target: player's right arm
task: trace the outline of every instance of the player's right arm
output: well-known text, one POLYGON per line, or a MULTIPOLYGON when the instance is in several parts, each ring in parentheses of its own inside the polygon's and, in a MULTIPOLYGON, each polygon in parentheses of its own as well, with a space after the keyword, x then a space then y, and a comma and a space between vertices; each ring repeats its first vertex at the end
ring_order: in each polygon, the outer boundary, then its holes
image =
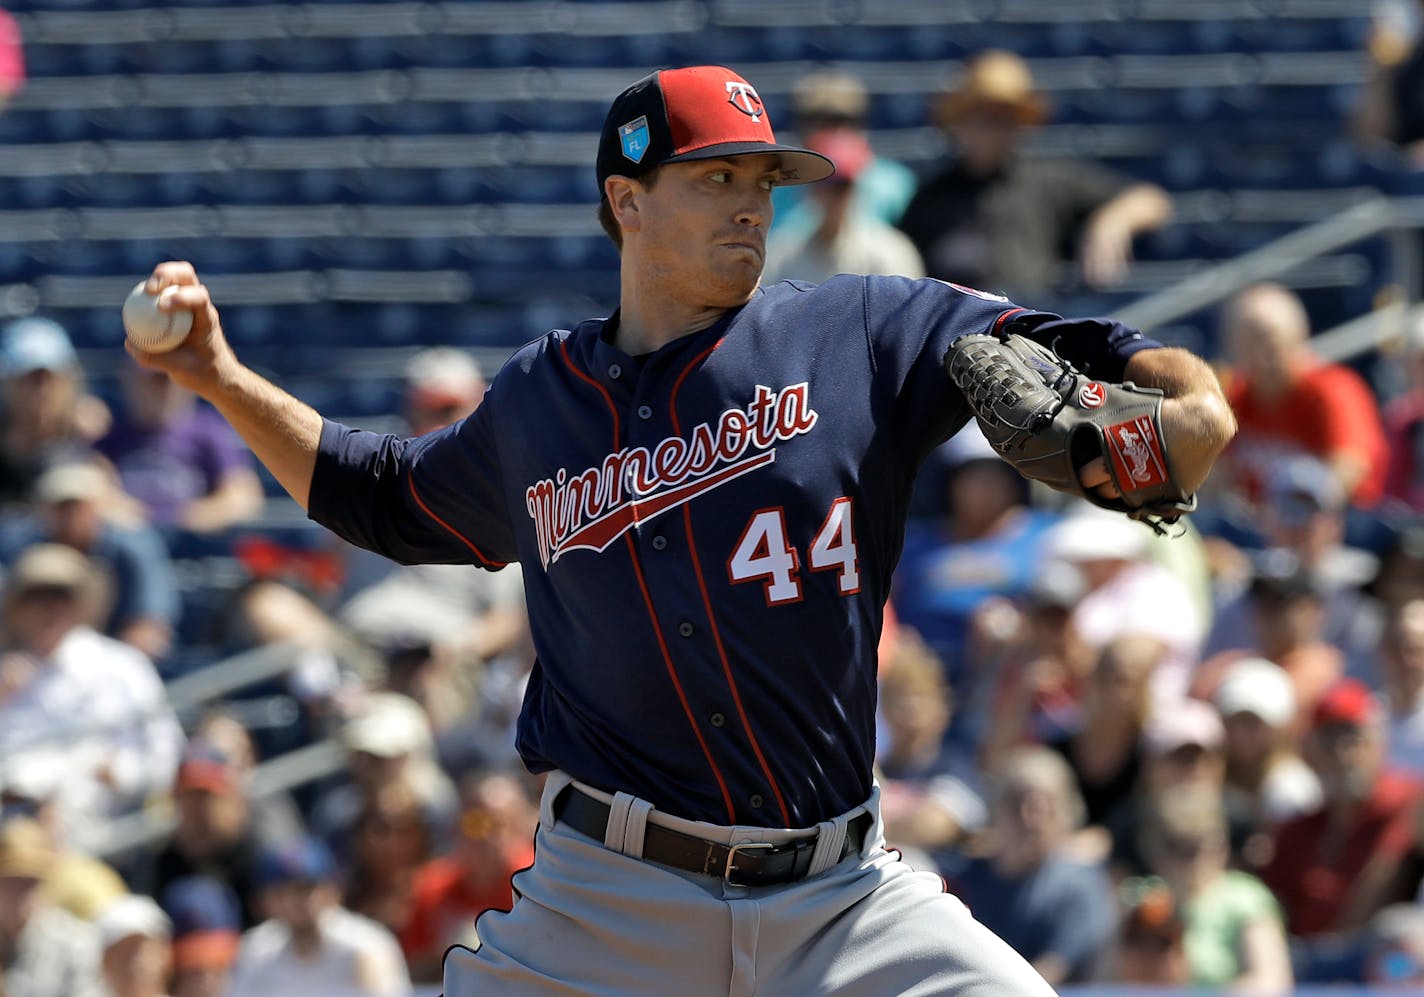
POLYGON ((163 355, 128 349, 140 365, 161 371, 210 402, 223 415, 289 494, 319 523, 354 544, 402 563, 469 563, 497 570, 514 558, 514 542, 500 488, 499 463, 491 416, 483 407, 463 423, 414 439, 367 432, 332 422, 241 363, 224 339, 217 310, 190 264, 172 261, 156 268, 149 286, 151 293, 173 284, 180 288, 160 307, 192 311, 194 327, 181 347, 163 355))
POLYGON ((189 310, 193 316, 193 328, 181 347, 163 354, 147 353, 128 343, 127 350, 141 366, 167 373, 176 382, 207 400, 222 414, 282 486, 305 510, 308 503, 324 419, 313 409, 240 363, 223 335, 217 310, 190 262, 165 262, 156 267, 147 284, 151 294, 171 285, 179 289, 158 306, 165 311, 189 310))

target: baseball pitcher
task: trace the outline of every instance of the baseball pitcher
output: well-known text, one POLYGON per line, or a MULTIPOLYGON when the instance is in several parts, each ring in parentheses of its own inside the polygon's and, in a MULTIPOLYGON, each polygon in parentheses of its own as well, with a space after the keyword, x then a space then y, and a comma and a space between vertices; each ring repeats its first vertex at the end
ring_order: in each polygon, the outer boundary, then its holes
POLYGON ((813 152, 778 144, 756 87, 729 69, 705 66, 656 72, 613 100, 596 155, 600 218, 622 253, 619 309, 527 344, 499 372, 480 407, 462 423, 410 440, 330 423, 241 364, 222 338, 218 314, 190 265, 165 262, 151 276, 150 291, 178 286, 163 307, 193 312, 193 332, 174 353, 133 355, 202 394, 224 414, 311 517, 351 541, 402 562, 464 563, 492 571, 520 561, 538 657, 518 724, 518 750, 530 771, 547 774, 534 866, 516 875, 514 910, 480 918, 480 950, 452 949, 445 960, 445 997, 576 994, 626 995, 1046 995, 1052 990, 929 874, 911 870, 885 849, 872 770, 878 637, 916 471, 928 452, 971 418, 1022 472, 1159 526, 1181 516, 1235 427, 1212 372, 1198 359, 1109 320, 1067 320, 943 281, 840 275, 819 286, 795 282, 759 286, 774 186, 822 180, 833 166, 813 152))

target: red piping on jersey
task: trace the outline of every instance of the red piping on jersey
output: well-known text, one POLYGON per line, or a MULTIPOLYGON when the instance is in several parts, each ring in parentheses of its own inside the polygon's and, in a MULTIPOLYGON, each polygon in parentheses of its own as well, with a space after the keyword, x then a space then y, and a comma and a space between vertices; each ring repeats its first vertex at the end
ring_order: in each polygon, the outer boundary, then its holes
POLYGON ((563 340, 559 343, 560 354, 565 363, 574 374, 595 388, 602 396, 609 409, 613 419, 613 451, 618 450, 621 433, 618 412, 607 390, 594 378, 577 367, 568 356, 566 345, 567 341, 563 340))
MULTIPOLYGON (((636 577, 659 648, 676 693, 695 738, 707 761, 717 783, 727 810, 729 824, 735 823, 735 813, 728 787, 697 724, 662 634, 631 535, 624 534, 636 577)), ((598 391, 608 407, 613 419, 613 449, 618 450, 620 436, 618 411, 607 389, 594 378, 577 368, 568 355, 565 341, 560 341, 560 354, 571 371, 598 391)))
MULTIPOLYGON (((718 654, 737 714, 760 767, 769 784, 782 816, 784 826, 790 826, 789 812, 779 785, 772 773, 760 747, 745 711, 716 620, 694 538, 689 505, 683 505, 684 519, 694 570, 718 654)), ((690 372, 722 343, 720 338, 713 346, 694 357, 674 383, 669 400, 670 412, 674 434, 682 436, 676 409, 677 396, 684 381, 690 372)))
POLYGON ((991 334, 995 335, 999 334, 1003 326, 1009 318, 1018 314, 1028 311, 1028 309, 1021 307, 1018 307, 1007 310, 999 315, 991 328, 991 334))
POLYGON ((724 778, 712 757, 710 749, 694 719, 692 711, 675 669, 661 630, 658 625, 654 609, 631 535, 624 535, 639 586, 663 657, 676 692, 695 737, 711 768, 720 790, 728 813, 728 824, 735 824, 735 814, 729 790, 724 778))
POLYGON ((418 493, 415 486, 413 472, 407 476, 409 488, 413 499, 425 514, 467 546, 486 567, 493 569, 498 569, 507 566, 508 562, 497 561, 489 558, 470 540, 432 511, 418 493))

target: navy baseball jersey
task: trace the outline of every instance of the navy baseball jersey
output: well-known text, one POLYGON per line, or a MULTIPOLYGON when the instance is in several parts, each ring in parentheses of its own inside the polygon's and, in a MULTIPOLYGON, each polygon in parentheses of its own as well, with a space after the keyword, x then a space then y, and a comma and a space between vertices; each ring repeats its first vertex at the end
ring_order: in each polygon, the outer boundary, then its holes
POLYGON ((878 637, 915 474, 925 455, 970 417, 942 362, 949 343, 961 335, 1007 329, 1031 335, 1099 379, 1120 381, 1130 354, 1159 344, 1108 320, 1070 321, 937 281, 841 275, 820 286, 786 282, 763 288, 712 326, 636 358, 613 346, 616 316, 551 333, 521 349, 494 379, 482 405, 462 423, 410 441, 326 423, 309 500, 311 517, 351 541, 403 562, 466 562, 490 569, 521 562, 537 659, 518 724, 517 749, 532 772, 558 768, 591 785, 636 795, 675 815, 722 824, 805 827, 862 804, 871 791, 878 637))

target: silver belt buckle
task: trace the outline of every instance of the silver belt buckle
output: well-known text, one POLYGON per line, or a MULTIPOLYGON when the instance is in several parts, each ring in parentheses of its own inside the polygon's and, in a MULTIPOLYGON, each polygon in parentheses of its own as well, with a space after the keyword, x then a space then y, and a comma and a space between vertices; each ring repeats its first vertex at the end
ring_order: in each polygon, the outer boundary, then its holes
POLYGON ((771 850, 777 846, 764 842, 744 842, 730 846, 727 856, 723 874, 724 882, 733 885, 747 885, 736 883, 733 878, 735 858, 740 851, 771 850))

